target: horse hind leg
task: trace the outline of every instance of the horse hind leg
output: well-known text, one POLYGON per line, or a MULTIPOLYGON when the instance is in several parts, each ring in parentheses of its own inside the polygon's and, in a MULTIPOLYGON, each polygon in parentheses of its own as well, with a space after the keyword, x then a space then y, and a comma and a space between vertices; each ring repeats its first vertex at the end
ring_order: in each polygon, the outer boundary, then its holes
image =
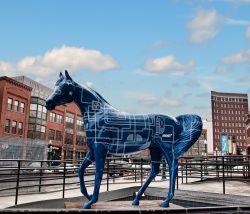
POLYGON ((160 169, 161 160, 162 154, 161 156, 161 151, 157 149, 150 149, 151 161, 151 170, 149 175, 147 179, 143 185, 139 190, 132 203, 132 205, 139 205, 139 202, 140 198, 143 194, 151 182, 156 176, 159 173, 160 169))
POLYGON ((175 186, 176 179, 178 171, 178 159, 174 159, 170 161, 169 160, 168 158, 167 163, 168 161, 169 171, 170 178, 169 185, 169 190, 166 200, 164 200, 161 204, 162 207, 169 207, 169 204, 171 200, 172 200, 174 196, 175 186))

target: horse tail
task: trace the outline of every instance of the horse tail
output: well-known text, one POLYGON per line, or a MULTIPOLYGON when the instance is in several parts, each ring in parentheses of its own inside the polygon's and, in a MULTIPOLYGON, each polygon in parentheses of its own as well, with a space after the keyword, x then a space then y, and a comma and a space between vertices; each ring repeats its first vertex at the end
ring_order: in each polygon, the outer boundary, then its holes
POLYGON ((176 158, 180 157, 182 155, 197 141, 201 134, 202 130, 202 122, 201 118, 197 115, 190 115, 186 114, 188 115, 181 115, 177 117, 176 118, 182 127, 182 131, 181 131, 179 139, 174 143, 174 153, 176 158))

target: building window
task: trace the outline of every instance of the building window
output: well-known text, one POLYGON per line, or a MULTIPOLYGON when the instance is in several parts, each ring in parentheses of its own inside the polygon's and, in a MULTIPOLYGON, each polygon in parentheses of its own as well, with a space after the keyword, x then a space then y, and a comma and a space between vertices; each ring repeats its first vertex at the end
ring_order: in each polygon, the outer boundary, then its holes
POLYGON ((57 118, 57 123, 60 123, 61 125, 62 121, 62 115, 59 115, 58 113, 57 118))
POLYGON ((36 117, 37 109, 37 104, 30 104, 30 117, 36 117))
POLYGON ((74 114, 70 113, 67 112, 66 115, 66 128, 70 128, 73 129, 74 127, 74 114))
POLYGON ((17 128, 17 122, 16 121, 12 121, 12 133, 15 134, 16 134, 17 128))
POLYGON ((66 132, 65 137, 65 144, 73 144, 73 134, 69 133, 66 132))
POLYGON ((84 125, 83 118, 79 116, 77 116, 77 130, 79 131, 83 131, 84 129, 84 125))
POLYGON ((49 140, 54 140, 55 138, 55 130, 50 129, 49 132, 49 140))
POLYGON ((77 135, 76 138, 76 144, 79 146, 84 146, 85 141, 85 137, 80 135, 77 135))
POLYGON ((47 120, 47 110, 45 106, 43 106, 42 109, 42 118, 43 120, 47 120))
POLYGON ((55 122, 56 114, 54 112, 50 112, 50 122, 55 122))
POLYGON ((13 98, 8 98, 8 110, 12 110, 12 101, 13 103, 12 99, 13 98))
POLYGON ((10 131, 10 121, 11 120, 7 119, 5 121, 5 132, 9 133, 10 131))
POLYGON ((14 103, 14 111, 17 112, 18 111, 19 101, 15 100, 14 103))
POLYGON ((26 103, 22 102, 20 104, 20 112, 23 113, 24 113, 25 109, 24 110, 25 106, 25 104, 26 103))
POLYGON ((62 132, 57 130, 56 133, 56 141, 62 141, 62 132))
POLYGON ((43 106, 38 104, 37 118, 40 118, 41 120, 42 116, 43 106))
POLYGON ((28 138, 36 139, 40 139, 44 140, 45 138, 45 126, 32 124, 29 124, 28 133, 28 138))
POLYGON ((24 123, 20 122, 18 124, 18 135, 23 135, 23 124, 24 123))

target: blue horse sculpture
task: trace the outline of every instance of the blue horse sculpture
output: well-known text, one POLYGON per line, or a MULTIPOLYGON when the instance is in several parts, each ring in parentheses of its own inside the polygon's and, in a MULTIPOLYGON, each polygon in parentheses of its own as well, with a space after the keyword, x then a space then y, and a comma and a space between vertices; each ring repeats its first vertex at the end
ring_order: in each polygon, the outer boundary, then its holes
POLYGON ((67 71, 65 71, 65 77, 61 72, 58 80, 55 85, 55 89, 46 101, 46 108, 51 111, 57 106, 72 102, 77 104, 82 114, 86 128, 87 145, 89 150, 79 169, 80 191, 89 201, 84 204, 82 208, 89 209, 93 203, 97 202, 107 154, 122 155, 136 153, 149 148, 151 160, 151 170, 149 175, 145 182, 138 192, 131 205, 139 205, 139 200, 142 195, 150 183, 160 171, 160 166, 163 157, 166 160, 169 167, 170 180, 169 185, 169 192, 166 199, 161 204, 162 207, 168 207, 170 200, 174 197, 175 182, 178 171, 178 160, 182 154, 188 150, 198 139, 202 130, 202 121, 200 117, 196 115, 182 115, 174 118, 159 114, 139 115, 129 114, 121 112, 110 105, 102 96, 92 89, 78 84, 72 80, 67 71), (86 169, 92 162, 95 162, 96 168, 95 181, 93 195, 88 194, 87 190, 84 183, 84 173, 86 169))

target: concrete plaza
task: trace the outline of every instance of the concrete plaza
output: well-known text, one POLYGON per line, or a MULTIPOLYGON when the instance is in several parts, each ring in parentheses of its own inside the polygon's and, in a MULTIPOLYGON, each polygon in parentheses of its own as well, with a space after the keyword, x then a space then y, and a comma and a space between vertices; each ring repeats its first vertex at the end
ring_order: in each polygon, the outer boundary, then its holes
MULTIPOLYGON (((215 181, 205 181, 203 182, 195 181, 187 183, 181 183, 181 179, 179 179, 179 183, 178 188, 180 190, 194 191, 206 193, 214 193, 223 194, 223 183, 215 181)), ((58 199, 62 198, 62 191, 57 191, 53 192, 45 193, 30 194, 18 195, 18 205, 33 202, 54 199, 58 199)), ((248 196, 250 197, 250 187, 250 183, 238 181, 226 181, 225 186, 226 191, 225 191, 227 195, 248 196)), ((109 183, 109 191, 121 189, 136 186, 140 186, 140 182, 124 182, 123 178, 118 178, 115 183, 109 183), (122 185, 120 182, 123 181, 122 185)), ((7 208, 15 205, 15 196, 0 196, 0 209, 7 208)), ((65 198, 70 198, 82 196, 79 189, 79 186, 75 186, 77 187, 73 189, 69 189, 65 191, 65 198)), ((169 184, 167 179, 166 181, 157 180, 151 183, 149 187, 153 187, 166 188, 167 190, 169 184)), ((102 184, 99 192, 107 192, 107 184, 102 184)), ((93 192, 93 187, 88 187, 89 194, 93 192)), ((250 198, 249 199, 249 205, 250 203, 250 198)))

